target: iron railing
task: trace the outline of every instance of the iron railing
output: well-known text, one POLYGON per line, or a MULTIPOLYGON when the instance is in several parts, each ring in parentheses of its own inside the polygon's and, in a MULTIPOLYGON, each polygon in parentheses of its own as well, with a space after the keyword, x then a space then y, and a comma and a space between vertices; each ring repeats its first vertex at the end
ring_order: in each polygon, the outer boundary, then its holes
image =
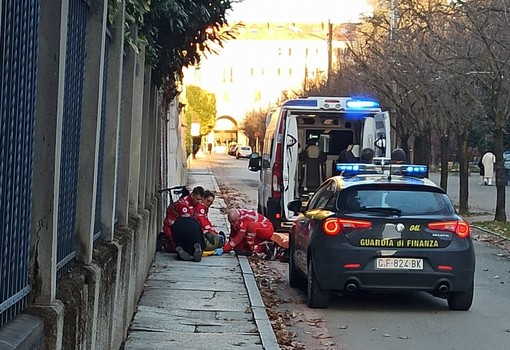
POLYGON ((76 236, 76 206, 78 179, 79 151, 81 132, 83 85, 83 78, 85 59, 85 38, 88 4, 83 0, 70 0, 69 6, 66 62, 64 88, 64 109, 63 114, 60 177, 57 239, 57 264, 58 276, 61 277, 70 270, 76 254, 75 246, 76 236))
POLYGON ((28 271, 32 193, 32 186, 34 135, 37 59, 37 37, 39 21, 39 0, 3 0, 1 4, 0 51, 0 328, 26 308, 28 294, 31 289, 28 278, 28 271))

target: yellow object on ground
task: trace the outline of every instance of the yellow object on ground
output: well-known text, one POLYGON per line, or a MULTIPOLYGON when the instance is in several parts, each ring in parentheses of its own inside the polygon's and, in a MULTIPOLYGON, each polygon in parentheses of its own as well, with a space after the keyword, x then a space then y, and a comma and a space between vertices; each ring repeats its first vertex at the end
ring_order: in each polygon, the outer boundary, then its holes
POLYGON ((204 251, 202 252, 202 256, 212 256, 214 254, 214 250, 212 251, 204 251))
POLYGON ((278 244, 281 247, 285 249, 288 249, 289 247, 289 238, 287 233, 281 232, 274 232, 271 238, 271 240, 278 244))

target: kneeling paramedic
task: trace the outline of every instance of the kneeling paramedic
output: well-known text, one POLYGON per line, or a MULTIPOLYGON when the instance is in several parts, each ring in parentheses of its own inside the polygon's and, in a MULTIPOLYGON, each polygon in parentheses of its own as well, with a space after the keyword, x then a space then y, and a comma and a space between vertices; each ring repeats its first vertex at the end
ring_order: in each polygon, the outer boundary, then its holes
POLYGON ((214 255, 222 255, 223 253, 227 253, 234 249, 235 254, 250 256, 258 248, 260 243, 271 240, 274 230, 273 226, 269 219, 258 213, 254 210, 246 209, 230 209, 228 212, 227 217, 231 227, 230 240, 221 248, 216 248, 214 255))

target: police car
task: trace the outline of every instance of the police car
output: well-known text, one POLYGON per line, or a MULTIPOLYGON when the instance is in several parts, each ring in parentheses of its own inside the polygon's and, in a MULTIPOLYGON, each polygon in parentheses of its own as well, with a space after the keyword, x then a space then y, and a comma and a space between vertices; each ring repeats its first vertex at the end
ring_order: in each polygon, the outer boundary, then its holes
POLYGON ((425 177, 427 166, 409 165, 337 164, 338 175, 325 180, 306 205, 298 199, 289 203, 288 208, 298 214, 290 230, 289 284, 293 287, 307 287, 307 303, 310 308, 328 308, 331 293, 338 292, 342 294, 355 292, 359 290, 378 291, 425 291, 437 297, 446 299, 451 310, 468 310, 471 306, 473 297, 475 262, 475 254, 470 233, 470 225, 458 215, 450 199, 442 189, 425 177))

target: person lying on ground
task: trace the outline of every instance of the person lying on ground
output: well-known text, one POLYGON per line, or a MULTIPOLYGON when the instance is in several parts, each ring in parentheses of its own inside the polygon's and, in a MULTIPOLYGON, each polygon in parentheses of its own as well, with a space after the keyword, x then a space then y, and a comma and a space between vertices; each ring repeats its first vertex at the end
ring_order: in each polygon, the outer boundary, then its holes
POLYGON ((164 222, 163 231, 166 237, 165 247, 169 251, 175 251, 182 260, 191 261, 191 260, 200 261, 202 257, 202 251, 206 246, 203 233, 199 222, 195 217, 196 206, 202 202, 205 194, 203 187, 197 185, 190 194, 177 200, 167 208, 166 216, 164 222))

